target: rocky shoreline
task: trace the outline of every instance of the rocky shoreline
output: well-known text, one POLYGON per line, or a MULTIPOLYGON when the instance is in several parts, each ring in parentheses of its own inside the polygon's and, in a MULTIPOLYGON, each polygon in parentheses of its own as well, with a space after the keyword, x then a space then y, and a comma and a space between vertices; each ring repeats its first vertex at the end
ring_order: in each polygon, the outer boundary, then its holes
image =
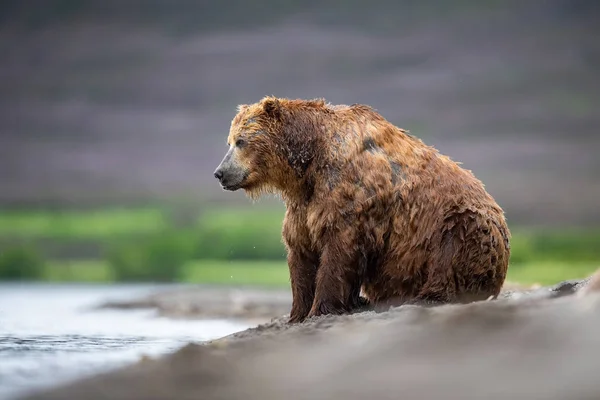
POLYGON ((367 311, 349 315, 318 317, 296 325, 286 324, 290 296, 286 292, 233 289, 188 290, 157 294, 133 303, 109 303, 103 307, 136 308, 156 308, 161 315, 179 318, 203 317, 224 311, 227 316, 270 320, 245 331, 206 343, 189 345, 170 355, 155 359, 145 359, 134 365, 29 396, 28 399, 246 399, 350 399, 377 398, 434 399, 443 398, 480 399, 583 399, 600 398, 600 381, 595 377, 600 364, 599 354, 595 350, 600 339, 600 273, 592 279, 567 281, 551 287, 527 288, 507 288, 497 300, 435 307, 404 306, 378 313, 367 311), (208 299, 219 307, 213 307, 203 303, 208 299))

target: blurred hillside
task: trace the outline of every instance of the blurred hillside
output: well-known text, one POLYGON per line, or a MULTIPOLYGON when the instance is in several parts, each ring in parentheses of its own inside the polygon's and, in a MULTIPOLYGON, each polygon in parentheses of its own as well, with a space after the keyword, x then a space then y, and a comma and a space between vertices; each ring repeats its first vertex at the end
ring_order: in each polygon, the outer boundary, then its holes
POLYGON ((598 103, 600 99, 600 43, 598 39, 600 4, 584 0, 474 1, 311 1, 224 1, 218 2, 115 0, 102 1, 10 0, 0 5, 0 202, 7 205, 54 204, 71 206, 153 201, 226 202, 250 203, 239 193, 224 193, 211 175, 225 152, 225 139, 237 104, 256 101, 268 94, 297 98, 324 97, 332 103, 369 103, 386 117, 472 169, 506 210, 511 224, 599 224, 597 206, 600 195, 600 145, 598 103))

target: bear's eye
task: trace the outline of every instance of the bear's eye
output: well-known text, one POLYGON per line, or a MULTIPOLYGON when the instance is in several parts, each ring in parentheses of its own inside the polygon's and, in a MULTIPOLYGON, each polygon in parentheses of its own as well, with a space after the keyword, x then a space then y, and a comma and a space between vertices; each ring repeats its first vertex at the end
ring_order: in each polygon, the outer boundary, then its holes
POLYGON ((242 139, 238 139, 235 143, 236 147, 242 147, 247 143, 242 139))

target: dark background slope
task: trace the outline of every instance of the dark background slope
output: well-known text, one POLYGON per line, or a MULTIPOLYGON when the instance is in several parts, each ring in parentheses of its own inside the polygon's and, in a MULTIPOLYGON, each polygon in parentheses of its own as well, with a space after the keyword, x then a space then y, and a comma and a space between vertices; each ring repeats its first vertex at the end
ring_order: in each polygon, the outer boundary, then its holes
POLYGON ((199 204, 217 200, 248 204, 242 193, 223 193, 211 174, 226 150, 225 139, 237 104, 256 101, 268 94, 297 98, 325 97, 331 103, 368 103, 390 120, 472 169, 506 210, 510 222, 522 224, 599 224, 598 200, 600 196, 599 117, 600 83, 599 3, 591 1, 375 1, 223 1, 218 2, 168 1, 2 1, 0 16, 0 200, 4 206, 45 205, 79 206, 182 200, 199 204))

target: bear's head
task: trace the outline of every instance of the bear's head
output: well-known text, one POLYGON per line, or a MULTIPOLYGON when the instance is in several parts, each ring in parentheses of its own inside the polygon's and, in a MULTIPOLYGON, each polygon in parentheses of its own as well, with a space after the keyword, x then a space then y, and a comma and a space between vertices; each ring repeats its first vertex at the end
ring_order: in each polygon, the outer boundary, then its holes
POLYGON ((319 107, 324 107, 324 101, 311 101, 280 99, 269 96, 254 104, 238 106, 238 111, 231 123, 230 131, 227 139, 228 151, 214 173, 223 189, 231 191, 242 189, 250 196, 254 198, 265 192, 286 192, 299 183, 313 158, 317 133, 314 128, 314 118, 307 116, 306 111, 315 113, 319 107))

